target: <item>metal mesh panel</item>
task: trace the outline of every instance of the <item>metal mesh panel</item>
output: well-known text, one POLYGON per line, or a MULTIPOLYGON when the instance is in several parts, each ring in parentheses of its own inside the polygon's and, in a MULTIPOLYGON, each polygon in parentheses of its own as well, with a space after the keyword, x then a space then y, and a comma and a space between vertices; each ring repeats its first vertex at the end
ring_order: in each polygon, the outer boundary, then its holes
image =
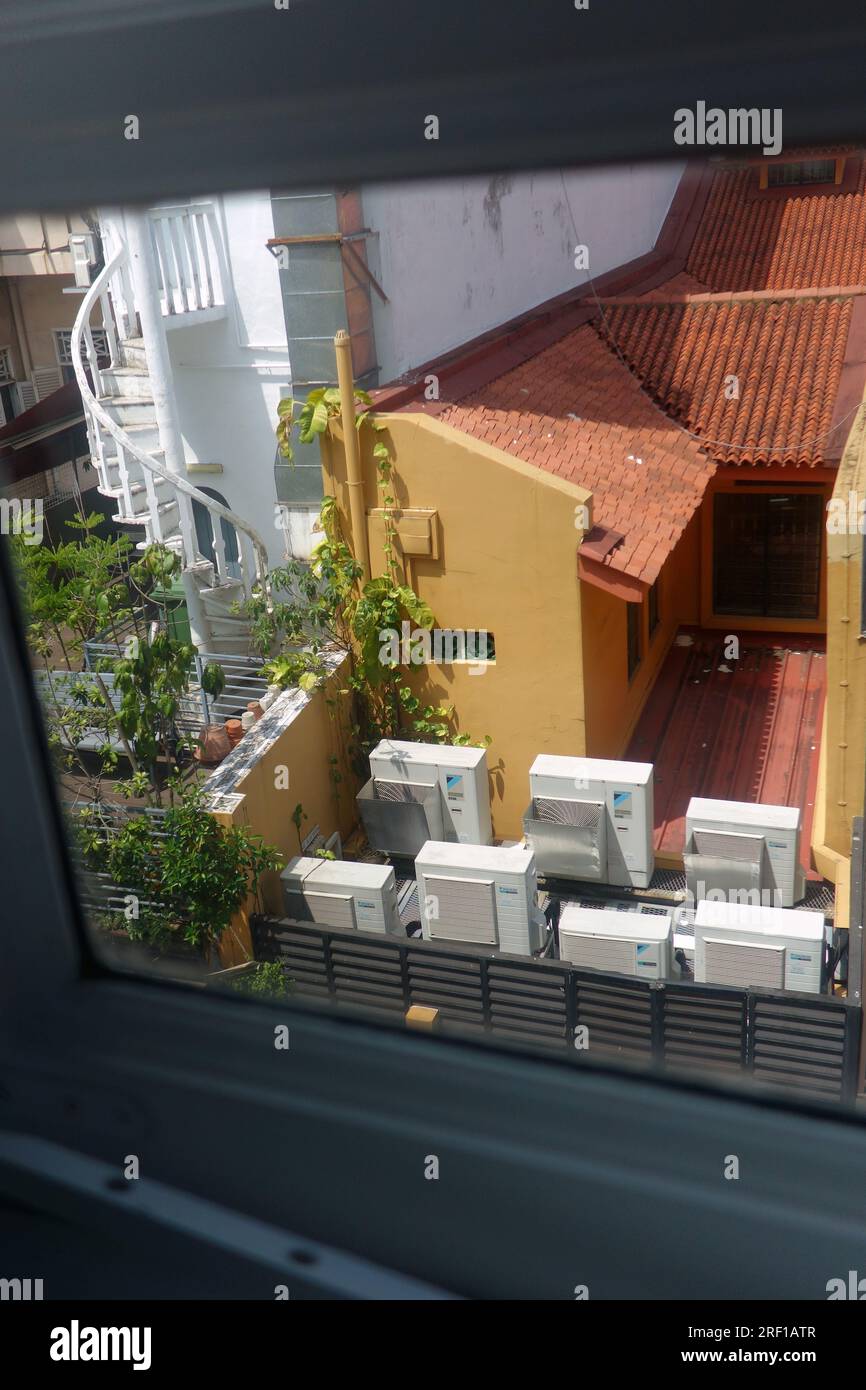
POLYGON ((352 896, 321 893, 305 890, 304 897, 312 918, 317 924, 345 930, 351 930, 356 928, 354 904, 352 896))
POLYGON ((714 830, 695 829, 693 837, 697 854, 717 858, 728 858, 740 861, 757 862, 760 857, 762 837, 714 830))
POLYGON ((560 931, 560 957, 576 965, 631 975, 634 975, 634 943, 612 938, 587 936, 560 931))
POLYGON ((416 802, 421 803, 426 795, 432 790, 435 784, 418 784, 406 782, 387 781, 376 778, 374 782, 375 793, 379 799, 396 802, 416 802))
POLYGON ((581 827, 597 827, 604 808, 602 804, 547 797, 535 797, 534 802, 534 810, 538 819, 548 823, 581 827))

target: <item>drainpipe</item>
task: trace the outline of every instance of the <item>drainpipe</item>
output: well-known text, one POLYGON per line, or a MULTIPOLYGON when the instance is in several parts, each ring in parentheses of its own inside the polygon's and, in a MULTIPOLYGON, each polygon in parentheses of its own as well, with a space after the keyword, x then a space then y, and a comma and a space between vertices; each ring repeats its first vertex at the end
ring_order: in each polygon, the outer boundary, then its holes
POLYGON ((355 422, 356 418, 350 337, 345 330, 338 330, 334 340, 337 365, 338 385, 340 391, 352 534, 355 558, 362 570, 362 583, 370 579, 370 564, 358 433, 355 422))
MULTIPOLYGON (((186 465, 173 382, 172 369, 162 312, 149 218, 146 211, 126 209, 124 218, 137 310, 140 323, 160 440, 166 468, 179 477, 186 477, 186 465)), ((192 640, 198 648, 208 649, 208 627, 204 616, 198 586, 186 568, 197 556, 191 499, 178 492, 177 497, 184 552, 182 578, 188 610, 192 640)))

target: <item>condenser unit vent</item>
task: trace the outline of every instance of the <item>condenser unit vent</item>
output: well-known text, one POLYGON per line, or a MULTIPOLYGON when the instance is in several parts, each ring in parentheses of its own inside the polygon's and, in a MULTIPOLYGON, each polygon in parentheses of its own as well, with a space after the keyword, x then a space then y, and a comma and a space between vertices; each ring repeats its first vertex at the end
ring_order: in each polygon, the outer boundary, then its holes
POLYGON ((425 884, 427 891, 427 911, 431 939, 443 938, 470 943, 497 945, 497 933, 494 884, 492 880, 458 879, 425 875, 425 884))
POLYGON ((547 823, 585 828, 597 828, 602 817, 604 808, 600 804, 545 797, 537 797, 534 803, 537 818, 547 823))
POLYGON ((756 988, 783 989, 785 977, 785 945, 768 946, 751 943, 737 944, 705 936, 705 981, 712 984, 742 986, 744 973, 748 976, 748 983, 756 988), (744 959, 748 960, 748 965, 744 967, 744 959))

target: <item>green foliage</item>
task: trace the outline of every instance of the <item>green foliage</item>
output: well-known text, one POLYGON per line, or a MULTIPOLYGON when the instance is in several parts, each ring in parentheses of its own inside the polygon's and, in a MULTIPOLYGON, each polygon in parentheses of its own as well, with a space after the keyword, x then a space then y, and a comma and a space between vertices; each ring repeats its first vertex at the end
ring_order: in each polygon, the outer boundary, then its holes
POLYGON ((176 804, 167 811, 157 836, 149 816, 131 815, 118 831, 105 836, 93 812, 80 817, 79 837, 88 867, 106 869, 114 882, 136 896, 140 905, 138 917, 124 917, 122 924, 132 940, 145 940, 158 947, 179 939, 205 954, 216 944, 251 891, 256 893, 262 873, 280 868, 283 862, 277 850, 242 826, 222 826, 203 805, 201 790, 193 788, 182 792, 176 804))
POLYGON ((201 679, 201 685, 206 694, 217 700, 225 689, 226 681, 225 673, 220 665, 215 662, 208 662, 203 669, 201 679))
MULTIPOLYGON (((325 684, 324 652, 341 652, 349 658, 345 686, 327 697, 332 714, 344 723, 349 759, 357 774, 365 775, 368 750, 383 737, 407 736, 424 741, 470 743, 470 735, 453 733, 454 711, 450 706, 423 704, 406 683, 407 673, 388 653, 387 634, 399 634, 404 620, 421 629, 432 630, 435 619, 430 607, 400 578, 393 520, 392 453, 384 436, 388 427, 374 417, 369 394, 356 389, 356 428, 376 431, 373 451, 384 520, 384 575, 362 582, 362 571, 340 530, 336 497, 324 497, 317 526, 321 536, 309 564, 293 561, 271 574, 273 592, 286 597, 270 611, 260 595, 245 606, 261 654, 272 658, 265 669, 269 679, 284 687, 310 689, 325 684), (279 642, 280 656, 271 656, 279 642)), ((279 402, 277 436, 282 456, 292 458, 291 438, 295 429, 302 444, 324 435, 331 420, 341 415, 341 399, 338 389, 314 390, 302 405, 290 399, 279 402)), ((338 794, 339 770, 332 767, 332 781, 338 794)))
POLYGON ((259 998, 284 998, 290 996, 293 990, 293 983, 287 976, 282 966, 277 962, 257 962, 253 968, 245 971, 232 981, 229 987, 238 993, 259 998))

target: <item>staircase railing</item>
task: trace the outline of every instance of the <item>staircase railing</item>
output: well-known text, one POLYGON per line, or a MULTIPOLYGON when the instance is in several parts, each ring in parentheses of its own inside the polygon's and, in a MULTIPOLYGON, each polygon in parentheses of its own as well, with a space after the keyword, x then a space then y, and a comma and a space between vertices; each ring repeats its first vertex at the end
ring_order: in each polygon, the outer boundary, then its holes
POLYGON ((226 272, 215 207, 212 203, 203 202, 150 209, 149 215, 156 266, 159 278, 162 312, 166 317, 218 307, 225 304, 225 286, 226 272))
POLYGON ((266 548, 260 536, 248 522, 164 466, 132 439, 96 398, 105 393, 90 321, 95 304, 100 303, 111 355, 110 369, 120 365, 120 346, 123 339, 137 335, 131 272, 127 248, 123 245, 114 252, 84 296, 71 334, 71 359, 81 395, 91 455, 103 489, 115 491, 108 478, 108 462, 105 451, 105 435, 112 439, 116 445, 120 488, 124 504, 124 515, 133 516, 134 508, 128 464, 130 458, 140 465, 147 491, 148 513, 141 516, 141 523, 149 528, 154 540, 162 542, 163 536, 155 478, 168 482, 176 494, 180 514, 184 569, 204 560, 190 538, 196 535, 191 513, 191 501, 198 501, 210 516, 213 535, 213 565, 216 584, 231 582, 219 522, 224 520, 238 532, 242 581, 247 597, 251 592, 248 561, 243 554, 244 539, 251 550, 254 579, 270 605, 271 597, 266 548))

